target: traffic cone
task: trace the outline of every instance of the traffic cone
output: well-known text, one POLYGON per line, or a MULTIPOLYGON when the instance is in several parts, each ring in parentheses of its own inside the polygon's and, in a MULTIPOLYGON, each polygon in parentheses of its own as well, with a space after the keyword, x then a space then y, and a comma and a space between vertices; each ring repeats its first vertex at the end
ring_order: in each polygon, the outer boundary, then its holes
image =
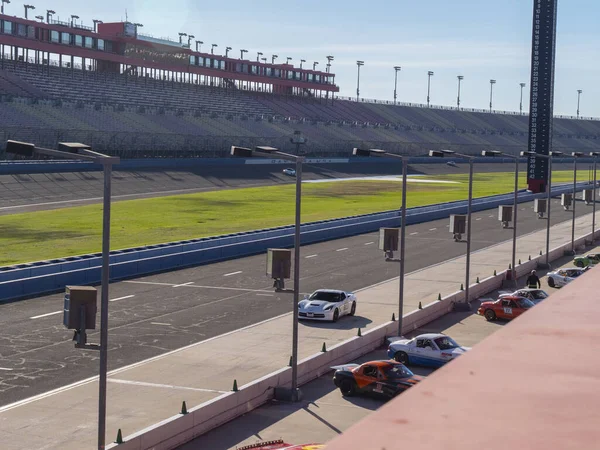
POLYGON ((497 276, 497 272, 498 271, 494 270, 493 275, 496 276, 497 276))
POLYGON ((394 312, 392 315, 391 321, 394 322, 396 321, 395 314, 394 312))
POLYGON ((358 328, 357 336, 360 337, 362 336, 361 332, 361 328, 358 328))
POLYGON ((543 253, 542 250, 540 250, 539 255, 540 256, 542 256, 543 253))
POLYGON ((519 259, 518 264, 521 265, 522 264, 521 259, 519 259))
POLYGON ((478 276, 476 279, 476 283, 480 283, 479 278, 478 276))
POLYGON ((291 355, 289 361, 288 366, 291 367, 293 363, 293 358, 291 355))
POLYGON ((463 291, 464 289, 464 287, 462 283, 461 284, 460 290, 463 291))
POLYGON ((438 296, 438 301, 441 301, 442 300, 441 293, 439 293, 438 296))
POLYGON ((528 260, 531 261, 531 255, 528 255, 528 260))
POLYGON ((327 352, 325 341, 322 346, 321 352, 327 352))
POLYGON ((237 392, 238 392, 237 380, 235 378, 234 380, 233 387, 232 391, 237 392))
POLYGON ((183 401, 182 404, 181 410, 180 414, 184 415, 188 414, 187 406, 185 401, 183 401))
POLYGON ((123 444, 124 442, 122 437, 122 433, 121 429, 118 429, 118 431, 116 439, 114 442, 114 443, 119 444, 123 444))
POLYGON ((422 306, 421 302, 419 302, 418 307, 418 309, 423 309, 422 306))

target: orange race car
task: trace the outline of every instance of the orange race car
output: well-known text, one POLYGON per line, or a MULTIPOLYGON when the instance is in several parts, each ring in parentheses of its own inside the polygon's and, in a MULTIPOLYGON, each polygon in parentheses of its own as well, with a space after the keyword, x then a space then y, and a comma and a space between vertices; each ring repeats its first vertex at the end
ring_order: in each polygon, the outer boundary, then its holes
POLYGON ((497 319, 512 319, 522 314, 535 305, 530 299, 516 296, 508 296, 506 297, 502 297, 495 301, 483 302, 477 311, 477 315, 482 315, 489 321, 493 321, 497 319))
POLYGON ((275 440, 271 441, 265 441, 237 448, 237 450, 320 450, 325 448, 325 446, 321 444, 306 444, 294 445, 286 443, 282 440, 275 440))

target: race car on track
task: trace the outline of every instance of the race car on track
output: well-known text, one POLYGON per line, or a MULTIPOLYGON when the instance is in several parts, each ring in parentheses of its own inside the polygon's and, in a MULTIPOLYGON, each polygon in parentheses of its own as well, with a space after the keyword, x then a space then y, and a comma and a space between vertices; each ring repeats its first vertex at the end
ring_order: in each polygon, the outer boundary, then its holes
POLYGON ((303 300, 299 302, 298 307, 299 319, 323 320, 336 322, 341 316, 346 315, 354 316, 356 309, 356 305, 357 299, 355 294, 339 290, 321 289, 314 292, 303 300))
POLYGON ((595 265, 600 263, 600 254, 598 253, 592 253, 594 254, 590 254, 583 256, 578 256, 574 258, 573 262, 576 267, 580 267, 581 268, 586 267, 590 265, 595 265))
POLYGON ((512 296, 506 296, 495 301, 483 302, 477 311, 477 315, 482 315, 489 321, 493 321, 497 319, 512 319, 522 314, 535 305, 533 302, 527 298, 512 296))
POLYGON ((422 334, 412 339, 392 338, 388 347, 387 356, 396 360, 404 364, 410 364, 439 367, 454 359, 469 350, 469 347, 462 347, 451 338, 443 334, 432 334, 422 334))
POLYGON ((448 166, 455 167, 457 166, 455 162, 453 161, 447 161, 446 163, 448 166))
POLYGON ((356 394, 371 394, 388 398, 392 398, 421 381, 422 377, 415 375, 404 365, 391 359, 390 361, 373 361, 362 364, 350 364, 332 367, 335 371, 333 378, 334 383, 340 390, 343 396, 352 396, 356 394))
POLYGON ((501 294, 498 298, 515 297, 521 297, 526 298, 530 300, 535 304, 536 304, 549 297, 549 294, 540 289, 524 288, 511 293, 501 294))
POLYGON ((587 271, 591 266, 588 266, 584 268, 572 268, 560 269, 554 272, 547 273, 547 278, 548 286, 552 288, 557 287, 561 287, 566 285, 587 271))
POLYGON ((283 174, 290 176, 296 176, 296 170, 292 168, 286 168, 284 169, 283 170, 283 174))
POLYGON ((319 444, 300 444, 296 445, 285 443, 283 440, 279 439, 278 440, 257 442, 256 444, 251 444, 246 446, 240 447, 236 447, 237 450, 320 450, 325 448, 325 445, 319 444))

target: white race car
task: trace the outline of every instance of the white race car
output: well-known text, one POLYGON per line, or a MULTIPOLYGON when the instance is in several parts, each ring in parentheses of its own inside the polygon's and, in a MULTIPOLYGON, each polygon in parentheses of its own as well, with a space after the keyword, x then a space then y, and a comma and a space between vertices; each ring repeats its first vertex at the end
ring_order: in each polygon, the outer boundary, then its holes
POLYGON ((296 176, 296 170, 292 168, 286 168, 284 169, 283 170, 283 174, 290 176, 296 176))
POLYGON ((453 161, 448 161, 445 163, 449 166, 453 167, 457 167, 456 163, 453 161))
POLYGON ((536 304, 549 297, 549 294, 540 289, 524 288, 511 293, 504 293, 500 295, 499 294, 499 298, 512 297, 521 297, 526 298, 530 300, 535 304, 536 304))
POLYGON ((547 273, 548 281, 548 286, 552 288, 557 287, 561 287, 566 285, 590 269, 590 266, 584 268, 572 268, 560 269, 554 272, 547 273))
POLYGON ((389 345, 387 355, 391 358, 404 364, 410 364, 439 367, 461 355, 471 348, 461 346, 448 336, 443 334, 432 333, 420 335, 412 339, 396 338, 392 338, 389 345))
POLYGON ((299 302, 298 306, 299 310, 299 319, 323 320, 336 322, 342 315, 354 315, 356 311, 356 305, 357 299, 355 294, 339 290, 320 289, 305 297, 305 299, 299 302))

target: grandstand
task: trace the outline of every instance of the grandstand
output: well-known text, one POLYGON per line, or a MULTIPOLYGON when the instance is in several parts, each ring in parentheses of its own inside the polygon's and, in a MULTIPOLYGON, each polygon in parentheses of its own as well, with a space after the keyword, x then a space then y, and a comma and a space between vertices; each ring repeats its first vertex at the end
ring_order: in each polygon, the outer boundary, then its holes
MULTIPOLYGON (((516 113, 476 111, 372 101, 356 101, 334 97, 337 91, 332 74, 305 70, 300 71, 288 65, 250 63, 244 64, 230 58, 218 60, 214 56, 193 52, 184 45, 177 46, 177 52, 187 51, 190 56, 189 65, 161 70, 143 68, 141 59, 124 59, 131 64, 117 64, 93 52, 98 40, 117 49, 121 34, 110 31, 122 24, 105 24, 107 28, 99 29, 104 39, 87 37, 97 35, 89 31, 76 31, 84 34, 80 41, 90 50, 61 47, 58 61, 50 59, 44 36, 51 42, 51 34, 29 30, 45 27, 52 32, 54 25, 22 20, 25 27, 22 36, 31 50, 15 47, 0 57, 0 143, 10 139, 28 141, 53 148, 58 141, 81 141, 93 146, 96 150, 129 158, 154 157, 216 157, 226 155, 231 145, 269 145, 291 150, 290 136, 297 130, 309 140, 302 150, 308 155, 321 156, 347 155, 349 148, 361 146, 419 155, 430 149, 445 148, 468 153, 478 153, 483 149, 495 149, 514 153, 526 149, 528 133, 528 117, 516 113), (81 64, 62 54, 69 51, 96 58, 81 56, 81 64)), ((554 148, 572 151, 600 151, 600 120, 557 118, 554 123, 554 148)), ((159 45, 152 42, 152 52, 172 58, 173 45, 164 42, 159 45)), ((132 41, 138 38, 136 33, 123 44, 123 55, 127 56, 132 41)), ((0 42, 4 43, 6 28, 5 24, 0 42)), ((71 47, 78 42, 72 34, 71 47)), ((9 39, 16 40, 16 30, 9 39)))

